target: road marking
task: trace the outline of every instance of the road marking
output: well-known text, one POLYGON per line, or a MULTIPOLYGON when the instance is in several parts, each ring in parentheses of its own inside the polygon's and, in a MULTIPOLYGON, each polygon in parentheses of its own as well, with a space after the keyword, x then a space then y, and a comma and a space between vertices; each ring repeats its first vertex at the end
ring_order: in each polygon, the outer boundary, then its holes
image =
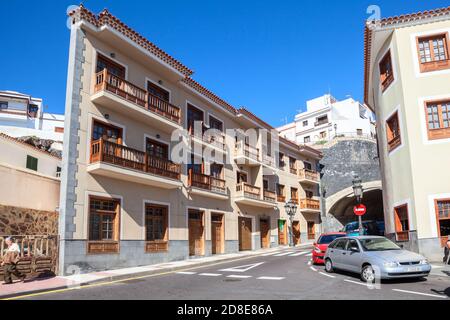
POLYGON ((310 261, 308 261, 308 265, 311 266, 312 264, 312 262, 310 261))
POLYGON ((310 252, 308 251, 304 252, 301 252, 290 255, 290 256, 295 257, 304 255, 310 252))
POLYGON ((311 266, 310 269, 316 272, 319 271, 317 269, 311 266))
POLYGON ((333 278, 337 278, 335 276, 322 272, 318 272, 321 274, 328 277, 333 278))
POLYGON ((282 253, 275 255, 275 257, 279 257, 289 255, 295 252, 283 252, 285 253, 282 253))
POLYGON ((221 272, 244 272, 248 271, 265 263, 266 262, 261 262, 259 263, 252 264, 246 265, 238 266, 230 268, 219 270, 221 272))
POLYGON ((252 276, 238 275, 231 275, 227 276, 227 278, 231 278, 244 279, 252 278, 252 276))
POLYGON ((353 281, 353 280, 344 279, 344 281, 351 283, 360 285, 365 286, 367 286, 367 284, 362 282, 353 281))
POLYGON ((217 277, 222 276, 222 274, 208 273, 202 273, 198 275, 202 276, 213 277, 217 277))
POLYGON ((306 255, 307 257, 312 256, 312 253, 310 253, 306 255))
POLYGON ((256 279, 261 280, 268 280, 279 281, 285 279, 284 277, 260 277, 256 279))
POLYGON ((432 265, 430 266, 434 269, 439 269, 444 268, 444 266, 440 266, 432 265))
POLYGON ((281 253, 279 252, 281 251, 277 251, 275 252, 267 253, 262 255, 263 257, 270 256, 277 254, 281 253))
POLYGON ((175 274, 186 275, 194 275, 198 273, 194 272, 178 272, 175 274))
POLYGON ((393 291, 405 293, 420 295, 433 297, 447 299, 447 297, 442 295, 437 295, 424 293, 411 291, 405 290, 396 289, 392 289, 393 291))

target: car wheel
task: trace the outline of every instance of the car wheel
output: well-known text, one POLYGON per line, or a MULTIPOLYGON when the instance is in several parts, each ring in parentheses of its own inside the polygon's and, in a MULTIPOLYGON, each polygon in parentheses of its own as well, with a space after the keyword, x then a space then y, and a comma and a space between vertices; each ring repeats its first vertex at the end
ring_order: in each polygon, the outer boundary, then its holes
POLYGON ((371 265, 368 265, 364 266, 361 272, 361 279, 363 282, 370 283, 374 283, 375 281, 375 272, 371 265))
POLYGON ((334 272, 334 268, 331 260, 330 259, 326 259, 325 264, 325 269, 327 273, 332 273, 334 272))

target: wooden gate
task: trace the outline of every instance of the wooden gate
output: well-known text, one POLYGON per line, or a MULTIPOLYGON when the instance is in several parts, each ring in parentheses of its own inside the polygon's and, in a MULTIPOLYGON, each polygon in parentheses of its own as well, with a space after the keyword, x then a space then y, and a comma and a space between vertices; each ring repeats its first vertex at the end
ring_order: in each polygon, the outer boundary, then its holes
POLYGON ((197 211, 191 210, 193 211, 189 211, 188 223, 189 235, 189 256, 204 256, 204 229, 203 216, 203 212, 197 211))
MULTIPOLYGON (((17 269, 22 273, 28 275, 35 275, 46 272, 57 273, 58 263, 58 236, 11 236, 19 246, 20 250, 20 259, 17 265, 17 269)), ((7 246, 5 242, 6 237, 0 235, 0 262, 2 261, 6 252, 7 246)), ((0 270, 0 278, 3 279, 4 274, 4 270, 3 266, 0 270)))
POLYGON ((250 218, 239 217, 238 221, 239 227, 239 250, 242 251, 247 251, 252 250, 252 219, 250 218))
POLYGON ((261 219, 260 222, 261 242, 261 247, 265 249, 268 248, 270 248, 270 221, 267 219, 261 219))
POLYGON ((221 214, 212 214, 211 217, 211 234, 212 250, 212 254, 220 254, 224 253, 224 232, 223 215, 221 214))
POLYGON ((294 221, 293 224, 293 235, 294 245, 299 245, 300 243, 300 238, 301 234, 300 229, 300 222, 298 221, 294 221))
POLYGON ((286 245, 288 244, 287 239, 287 229, 286 220, 278 220, 278 231, 279 241, 279 245, 286 245))

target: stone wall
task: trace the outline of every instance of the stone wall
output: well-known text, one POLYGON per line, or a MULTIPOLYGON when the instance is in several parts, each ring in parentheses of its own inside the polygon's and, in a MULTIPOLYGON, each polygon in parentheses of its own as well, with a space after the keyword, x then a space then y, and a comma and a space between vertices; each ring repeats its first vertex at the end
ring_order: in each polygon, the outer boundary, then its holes
POLYGON ((8 206, 0 205, 0 235, 58 235, 58 215, 56 212, 52 212, 8 206))

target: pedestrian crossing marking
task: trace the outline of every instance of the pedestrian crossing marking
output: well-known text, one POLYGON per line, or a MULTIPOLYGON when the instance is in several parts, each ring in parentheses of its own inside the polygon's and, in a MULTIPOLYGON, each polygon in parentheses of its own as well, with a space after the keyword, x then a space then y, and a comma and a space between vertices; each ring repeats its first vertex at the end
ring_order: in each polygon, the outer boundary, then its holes
POLYGON ((260 263, 252 264, 240 266, 233 267, 231 268, 218 270, 221 272, 244 272, 248 271, 265 263, 266 262, 262 262, 260 263))
POLYGON ((281 253, 279 252, 281 251, 278 251, 274 252, 268 253, 261 255, 265 257, 270 256, 277 254, 281 253))
POLYGON ((283 280, 286 278, 282 277, 260 277, 256 279, 261 280, 269 280, 278 281, 283 280))
POLYGON ((218 277, 223 275, 222 274, 208 273, 201 273, 200 276, 214 277, 218 277))
POLYGON ((309 251, 304 251, 306 252, 301 252, 290 255, 290 256, 295 257, 304 255, 309 253, 309 251))
POLYGON ((177 274, 184 275, 194 275, 197 273, 195 272, 177 272, 177 274))
POLYGON ((285 252, 281 253, 274 256, 277 257, 286 256, 295 253, 293 252, 285 252))
POLYGON ((245 279, 252 278, 252 276, 238 275, 230 275, 226 277, 228 278, 232 278, 241 279, 245 279))

